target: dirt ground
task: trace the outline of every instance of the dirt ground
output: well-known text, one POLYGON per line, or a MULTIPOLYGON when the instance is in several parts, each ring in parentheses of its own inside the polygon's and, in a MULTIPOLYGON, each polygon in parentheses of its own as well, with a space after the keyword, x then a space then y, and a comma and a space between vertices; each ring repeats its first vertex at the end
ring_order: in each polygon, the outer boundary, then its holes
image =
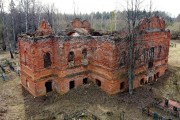
MULTIPOLYGON (((152 118, 142 113, 141 108, 144 107, 157 100, 160 100, 164 97, 168 97, 177 101, 180 102, 180 40, 178 41, 172 41, 171 40, 172 44, 176 44, 176 47, 171 47, 169 55, 169 71, 163 77, 159 78, 157 82, 152 85, 145 85, 139 88, 135 89, 133 95, 131 95, 127 92, 121 93, 114 95, 110 96, 108 95, 95 85, 93 83, 87 84, 89 85, 79 87, 72 90, 66 94, 61 96, 54 92, 48 93, 47 96, 35 98, 31 95, 21 86, 20 79, 16 73, 12 71, 8 70, 7 79, 8 80, 4 81, 0 77, 0 120, 60 120, 64 120, 63 118, 73 113, 78 111, 85 110, 95 115, 101 120, 152 120, 152 118)), ((0 63, 1 65, 6 58, 12 61, 10 58, 9 53, 5 52, 0 52, 0 63)), ((15 64, 18 59, 17 57, 14 61, 15 64)), ((177 119, 170 115, 168 116, 174 118, 172 120, 177 119)))

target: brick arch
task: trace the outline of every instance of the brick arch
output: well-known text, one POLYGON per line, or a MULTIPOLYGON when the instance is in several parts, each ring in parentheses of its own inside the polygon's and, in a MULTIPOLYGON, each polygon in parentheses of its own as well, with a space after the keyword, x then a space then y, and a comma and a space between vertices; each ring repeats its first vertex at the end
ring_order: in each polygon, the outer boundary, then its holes
POLYGON ((72 22, 71 24, 73 28, 82 28, 82 23, 80 19, 79 18, 75 18, 72 22))
POLYGON ((85 19, 82 23, 82 28, 84 28, 88 30, 91 28, 91 24, 86 20, 85 19))
MULTIPOLYGON (((52 60, 52 55, 53 55, 53 52, 49 49, 48 50, 43 50, 40 52, 42 56, 43 55, 42 57, 44 56, 44 54, 49 53, 51 57, 51 60, 52 60)), ((43 58, 42 58, 43 59, 43 58)), ((51 61, 52 62, 52 61, 51 61)))

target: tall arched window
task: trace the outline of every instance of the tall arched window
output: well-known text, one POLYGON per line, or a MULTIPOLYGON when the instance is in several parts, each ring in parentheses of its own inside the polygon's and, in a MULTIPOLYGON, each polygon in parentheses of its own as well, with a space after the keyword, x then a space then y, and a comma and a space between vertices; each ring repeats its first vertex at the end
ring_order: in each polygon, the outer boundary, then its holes
POLYGON ((125 65, 126 59, 126 52, 124 50, 121 54, 120 58, 120 62, 119 66, 121 67, 125 65))
POLYGON ((161 44, 159 47, 158 54, 158 58, 162 57, 161 56, 162 48, 161 44))
POLYGON ((87 58, 87 49, 85 49, 87 48, 83 49, 82 54, 82 58, 85 59, 87 58))
POLYGON ((51 65, 51 59, 50 52, 49 54, 48 52, 44 54, 44 68, 50 67, 51 65))
POLYGON ((141 59, 141 63, 144 64, 145 62, 145 49, 143 49, 142 52, 141 59))
POLYGON ((149 59, 148 68, 152 68, 153 67, 154 59, 154 47, 151 47, 149 51, 149 59))
POLYGON ((70 51, 72 52, 69 52, 68 57, 68 62, 74 62, 74 52, 70 51))

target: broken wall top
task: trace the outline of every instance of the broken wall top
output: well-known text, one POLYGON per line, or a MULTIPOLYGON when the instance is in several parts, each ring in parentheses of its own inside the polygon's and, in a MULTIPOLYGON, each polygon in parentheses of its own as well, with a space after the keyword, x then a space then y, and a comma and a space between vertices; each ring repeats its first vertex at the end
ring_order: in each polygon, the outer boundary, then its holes
POLYGON ((165 21, 161 18, 158 16, 154 16, 152 17, 148 19, 149 18, 145 18, 141 20, 140 21, 138 27, 138 31, 140 32, 145 31, 158 30, 156 31, 160 30, 163 31, 161 30, 165 30, 165 21))
POLYGON ((79 28, 83 28, 87 30, 89 30, 91 27, 91 25, 87 20, 81 21, 80 18, 75 18, 71 23, 71 25, 72 29, 79 28))
POLYGON ((68 35, 72 36, 74 35, 70 33, 78 33, 80 35, 88 35, 90 31, 91 27, 91 25, 87 20, 81 21, 80 18, 75 18, 68 26, 68 30, 67 28, 68 32, 67 30, 68 34, 68 35))
MULTIPOLYGON (((80 40, 95 39, 93 38, 98 39, 102 41, 105 40, 112 41, 126 41, 126 37, 127 33, 123 32, 123 35, 122 32, 117 32, 114 34, 113 35, 111 31, 111 33, 107 35, 102 35, 96 36, 96 37, 90 34, 89 33, 86 29, 90 29, 91 28, 90 23, 86 20, 82 21, 78 18, 77 18, 72 21, 74 22, 71 22, 69 31, 65 31, 67 32, 65 33, 69 32, 70 35, 67 34, 63 34, 62 36, 56 36, 54 35, 51 27, 47 21, 43 20, 40 24, 38 30, 36 30, 35 35, 31 36, 25 35, 20 37, 24 37, 27 40, 35 41, 40 40, 44 40, 48 38, 52 39, 53 40, 54 38, 60 40, 69 40, 78 39, 80 40), (74 34, 75 33, 79 33, 79 35, 78 36, 74 36, 70 34, 74 34)), ((165 30, 165 21, 157 16, 155 16, 149 19, 146 18, 141 20, 139 23, 138 27, 136 29, 137 32, 147 31, 151 31, 155 29, 156 31, 156 29, 161 30, 159 31, 165 30)))
POLYGON ((53 33, 52 29, 50 25, 46 20, 42 20, 38 28, 35 33, 35 36, 48 36, 53 34, 53 33))
POLYGON ((105 42, 105 41, 113 44, 117 42, 123 42, 127 40, 124 38, 118 38, 120 37, 106 35, 102 36, 75 36, 77 37, 71 36, 57 36, 53 35, 49 36, 45 36, 31 37, 26 35, 24 36, 19 36, 19 40, 27 41, 32 42, 45 41, 50 40, 57 41, 61 42, 60 41, 64 42, 65 41, 80 41, 78 42, 85 41, 91 41, 96 40, 100 42, 105 42))

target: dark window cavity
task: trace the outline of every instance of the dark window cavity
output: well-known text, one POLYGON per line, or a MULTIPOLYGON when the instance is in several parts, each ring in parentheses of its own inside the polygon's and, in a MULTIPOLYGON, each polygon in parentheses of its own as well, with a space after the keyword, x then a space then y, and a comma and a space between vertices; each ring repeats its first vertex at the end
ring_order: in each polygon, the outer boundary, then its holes
POLYGON ((120 90, 124 89, 125 87, 125 82, 121 82, 120 85, 120 90))
POLYGON ((83 49, 82 54, 82 58, 85 59, 87 58, 87 49, 83 49))
POLYGON ((44 68, 50 67, 51 65, 51 58, 50 53, 45 53, 44 56, 44 68))
POLYGON ((46 90, 46 94, 47 93, 52 91, 52 81, 49 81, 45 83, 46 90))
POLYGON ((158 58, 162 57, 161 56, 162 50, 162 46, 159 46, 158 53, 158 58))
POLYGON ((100 88, 101 84, 101 81, 97 79, 96 78, 96 83, 100 88))
POLYGON ((124 50, 121 54, 120 59, 120 67, 124 66, 126 61, 126 52, 124 50))
POLYGON ((75 86, 75 82, 74 81, 70 81, 69 85, 69 89, 73 89, 75 86))
POLYGON ((73 62, 74 60, 74 56, 75 58, 74 52, 70 51, 72 52, 69 52, 68 58, 68 62, 73 62))
POLYGON ((152 47, 149 51, 149 59, 148 68, 152 68, 153 67, 154 57, 154 47, 152 47))
POLYGON ((87 84, 88 82, 88 78, 84 78, 83 80, 83 84, 87 84))
POLYGON ((143 85, 144 84, 144 80, 143 77, 140 81, 140 85, 143 85))

